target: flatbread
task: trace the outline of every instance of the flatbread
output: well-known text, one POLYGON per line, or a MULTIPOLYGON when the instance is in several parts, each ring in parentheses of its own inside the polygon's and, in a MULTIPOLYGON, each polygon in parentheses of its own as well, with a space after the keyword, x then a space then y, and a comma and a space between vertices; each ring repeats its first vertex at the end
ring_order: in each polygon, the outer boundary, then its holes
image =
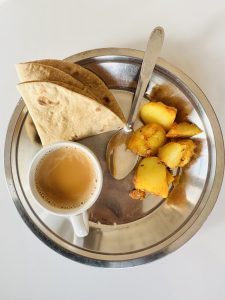
POLYGON ((21 82, 36 81, 55 81, 60 82, 71 85, 75 88, 79 89, 78 91, 79 93, 87 95, 92 98, 96 100, 96 98, 93 94, 83 83, 64 72, 54 67, 41 64, 37 63, 30 62, 26 63, 16 64, 16 68, 18 75, 18 76, 21 82))
MULTIPOLYGON (((120 120, 126 121, 123 114, 115 98, 106 85, 99 77, 92 72, 85 68, 77 64, 66 61, 61 60, 49 59, 44 60, 40 60, 31 62, 53 67, 58 69, 68 74, 88 87, 89 91, 94 95, 96 100, 100 103, 108 108, 116 114, 122 119, 120 120)), ((54 78, 49 80, 55 80, 54 78)))
POLYGON ((17 87, 25 102, 29 112, 33 120, 43 145, 51 144, 58 141, 71 140, 78 140, 82 138, 122 128, 124 124, 118 116, 110 110, 96 101, 79 93, 70 90, 55 83, 49 82, 35 82, 28 82, 20 83, 17 87))
MULTIPOLYGON (((92 96, 92 94, 87 90, 83 90, 77 87, 70 84, 58 81, 55 81, 45 80, 45 82, 51 82, 66 88, 70 90, 85 96, 90 98, 93 99, 92 96)), ((35 80, 31 81, 25 81, 22 83, 29 82, 43 82, 43 80, 35 80)))
MULTIPOLYGON (((33 121, 28 111, 28 115, 25 122, 25 129, 28 136, 32 143, 40 143, 40 139, 36 129, 33 121)), ((92 95, 87 91, 80 90, 80 89, 72 85, 57 81, 52 81, 53 84, 54 83, 61 86, 83 95, 91 98, 92 95)), ((39 81, 29 81, 32 82, 41 82, 39 81)), ((51 81, 45 81, 47 82, 51 82, 51 81)))

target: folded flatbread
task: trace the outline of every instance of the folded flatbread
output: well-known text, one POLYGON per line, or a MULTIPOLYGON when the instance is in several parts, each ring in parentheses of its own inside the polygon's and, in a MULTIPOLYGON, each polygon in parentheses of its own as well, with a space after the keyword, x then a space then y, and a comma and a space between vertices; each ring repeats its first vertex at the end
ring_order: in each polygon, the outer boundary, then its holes
POLYGON ((63 82, 70 84, 79 88, 85 92, 89 94, 88 96, 108 108, 118 116, 121 120, 125 121, 124 116, 115 98, 103 81, 96 75, 92 72, 84 68, 77 64, 72 63, 67 61, 50 59, 44 59, 46 60, 41 60, 17 64, 16 67, 18 75, 21 81, 34 81, 36 80, 47 81, 45 80, 63 82))
POLYGON ((71 85, 75 88, 79 89, 80 93, 85 94, 92 98, 92 99, 96 99, 96 98, 92 93, 83 83, 64 72, 58 69, 51 66, 44 65, 34 62, 36 63, 30 62, 32 63, 24 63, 18 64, 17 63, 16 68, 18 75, 18 76, 21 82, 34 81, 55 81, 60 82, 71 85))
POLYGON ((38 81, 34 81, 32 82, 24 82, 17 85, 18 89, 23 98, 40 137, 42 144, 45 145, 59 141, 70 140, 77 140, 85 137, 103 133, 108 131, 117 130, 124 126, 124 122, 113 112, 109 109, 95 100, 60 85, 54 82, 38 81))
MULTIPOLYGON (((33 121, 29 113, 28 113, 27 117, 24 124, 25 124, 25 129, 30 140, 34 143, 39 143, 41 142, 35 126, 33 121)), ((91 96, 88 92, 81 90, 78 88, 72 85, 65 83, 57 81, 51 81, 54 83, 71 90, 75 92, 79 93, 83 95, 91 98, 91 96)))

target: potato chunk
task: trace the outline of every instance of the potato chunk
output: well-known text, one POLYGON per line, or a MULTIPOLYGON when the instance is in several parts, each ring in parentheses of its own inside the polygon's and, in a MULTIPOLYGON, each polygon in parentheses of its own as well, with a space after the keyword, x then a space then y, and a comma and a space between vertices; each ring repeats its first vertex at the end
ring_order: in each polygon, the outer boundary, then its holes
POLYGON ((149 157, 143 159, 138 166, 134 180, 134 184, 136 189, 145 191, 156 195, 165 198, 168 196, 168 192, 167 171, 166 166, 161 162, 160 161, 158 157, 149 157))
POLYGON ((146 124, 151 123, 151 122, 160 124, 163 127, 167 130, 171 127, 175 119, 177 111, 177 109, 173 107, 165 105, 164 103, 160 102, 150 102, 143 105, 143 106, 140 111, 140 116, 144 123, 146 124))
POLYGON ((194 154, 194 151, 196 147, 195 143, 191 140, 190 139, 186 139, 184 140, 179 140, 175 142, 171 142, 166 144, 162 147, 159 150, 159 152, 158 156, 162 162, 163 161, 169 168, 183 167, 189 163, 191 159, 194 154))
POLYGON ((144 199, 146 195, 144 191, 133 189, 135 190, 130 191, 129 194, 130 197, 135 200, 142 200, 144 199))
POLYGON ((202 132, 202 130, 196 125, 192 123, 184 122, 178 124, 176 123, 174 123, 171 128, 168 132, 166 136, 170 138, 183 137, 190 137, 198 134, 202 132))
POLYGON ((154 123, 152 123, 144 126, 135 131, 128 142, 128 148, 132 151, 138 155, 145 157, 156 154, 158 150, 159 146, 160 147, 166 142, 165 131, 162 126, 159 125, 154 123))
POLYGON ((159 149, 159 151, 158 156, 161 161, 165 163, 165 165, 169 167, 170 168, 174 168, 179 167, 184 152, 186 148, 186 146, 176 142, 169 142, 159 149))
POLYGON ((181 160, 179 164, 179 167, 183 167, 189 163, 194 154, 194 153, 196 146, 192 139, 185 139, 177 141, 180 145, 185 145, 186 147, 184 152, 183 153, 181 160))

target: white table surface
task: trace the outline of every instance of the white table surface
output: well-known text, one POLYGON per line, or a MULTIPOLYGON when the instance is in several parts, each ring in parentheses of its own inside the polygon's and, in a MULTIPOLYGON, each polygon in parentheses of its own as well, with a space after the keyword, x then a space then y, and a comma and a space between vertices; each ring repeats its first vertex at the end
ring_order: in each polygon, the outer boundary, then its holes
POLYGON ((103 1, 69 0, 58 1, 0 0, 0 135, 1 142, 0 154, 1 158, 0 175, 0 300, 13 299, 56 299, 82 299, 106 300, 117 299, 165 299, 198 300, 225 299, 225 186, 223 185, 217 204, 201 230, 184 246, 172 254, 153 263, 129 269, 99 269, 79 264, 57 254, 40 241, 30 230, 21 219, 8 193, 4 179, 3 158, 4 138, 8 122, 19 96, 15 86, 18 81, 14 66, 15 62, 45 58, 63 58, 84 50, 105 47, 126 47, 144 49, 149 33, 156 24, 164 26, 166 33, 165 45, 161 56, 180 68, 197 82, 211 101, 224 131, 225 125, 225 0, 176 0, 140 0, 136 1, 130 0, 103 1))

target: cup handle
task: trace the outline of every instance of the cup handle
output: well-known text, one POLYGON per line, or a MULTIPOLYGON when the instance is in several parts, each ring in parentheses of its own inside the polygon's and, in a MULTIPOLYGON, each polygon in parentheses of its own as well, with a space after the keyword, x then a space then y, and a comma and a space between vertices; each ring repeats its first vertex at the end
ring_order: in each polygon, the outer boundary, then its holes
POLYGON ((84 212, 80 214, 71 216, 70 218, 73 228, 74 232, 77 237, 84 237, 88 235, 89 231, 88 214, 86 210, 85 212, 84 212))

